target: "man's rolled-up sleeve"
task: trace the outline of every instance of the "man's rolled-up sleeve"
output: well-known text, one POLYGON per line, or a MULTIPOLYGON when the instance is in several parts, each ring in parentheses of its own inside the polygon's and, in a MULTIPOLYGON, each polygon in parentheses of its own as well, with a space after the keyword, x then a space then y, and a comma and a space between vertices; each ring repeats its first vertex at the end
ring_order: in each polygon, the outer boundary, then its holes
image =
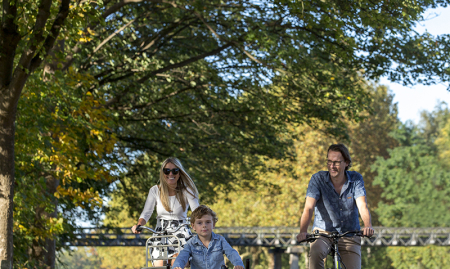
POLYGON ((364 183, 362 175, 358 174, 355 180, 355 188, 354 199, 356 199, 363 196, 366 196, 366 191, 364 185, 364 183))

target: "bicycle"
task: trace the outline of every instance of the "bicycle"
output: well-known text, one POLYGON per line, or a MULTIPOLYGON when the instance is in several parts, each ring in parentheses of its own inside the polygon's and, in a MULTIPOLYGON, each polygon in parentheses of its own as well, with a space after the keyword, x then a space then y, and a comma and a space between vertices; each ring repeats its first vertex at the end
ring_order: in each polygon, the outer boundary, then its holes
POLYGON ((137 231, 141 231, 144 229, 149 231, 153 233, 151 237, 147 239, 146 244, 146 266, 140 269, 172 269, 171 265, 172 261, 176 259, 176 257, 169 257, 169 247, 175 247, 178 251, 178 253, 181 246, 180 242, 177 236, 174 235, 174 233, 181 229, 183 226, 187 226, 189 228, 190 223, 188 218, 186 222, 178 227, 177 229, 169 231, 170 226, 166 227, 163 231, 156 231, 148 227, 144 226, 138 225, 136 229, 137 231), (155 259, 152 255, 152 251, 155 247, 152 243, 155 238, 162 238, 162 244, 157 246, 161 251, 162 255, 155 259), (162 260, 167 261, 167 265, 163 266, 153 266, 155 260, 162 260), (176 239, 173 244, 169 244, 167 240, 171 237, 176 239), (153 267, 149 267, 149 262, 151 262, 152 266, 153 267), (148 258, 150 254, 150 259, 148 258))
POLYGON ((307 242, 311 243, 316 241, 321 236, 332 239, 332 246, 331 244, 329 255, 333 257, 333 268, 330 269, 342 269, 341 264, 346 268, 345 264, 343 263, 338 250, 338 240, 348 234, 354 234, 360 236, 364 236, 362 231, 357 230, 355 231, 350 231, 340 234, 337 232, 325 233, 321 233, 321 232, 317 230, 312 234, 308 234, 306 239, 299 241, 298 244, 299 244, 303 242, 307 242))

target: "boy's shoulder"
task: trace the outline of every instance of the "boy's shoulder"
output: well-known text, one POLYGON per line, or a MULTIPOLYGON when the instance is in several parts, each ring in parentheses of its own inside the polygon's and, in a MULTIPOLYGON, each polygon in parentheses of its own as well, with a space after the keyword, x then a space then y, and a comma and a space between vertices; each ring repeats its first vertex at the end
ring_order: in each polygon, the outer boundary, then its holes
POLYGON ((214 233, 213 231, 212 234, 212 238, 213 240, 217 240, 221 241, 226 240, 222 235, 214 233))
POLYGON ((188 238, 187 244, 192 245, 194 245, 200 241, 200 239, 199 239, 197 234, 193 235, 189 240, 188 238))

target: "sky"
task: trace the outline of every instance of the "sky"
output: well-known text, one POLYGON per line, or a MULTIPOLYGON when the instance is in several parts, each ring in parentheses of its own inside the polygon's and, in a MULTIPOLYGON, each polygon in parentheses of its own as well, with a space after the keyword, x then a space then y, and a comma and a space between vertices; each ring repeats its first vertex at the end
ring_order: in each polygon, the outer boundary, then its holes
MULTIPOLYGON (((402 86, 401 84, 389 82, 386 78, 382 78, 379 83, 388 86, 391 91, 395 94, 394 101, 398 104, 399 118, 402 122, 409 120, 418 123, 420 119, 420 112, 424 110, 431 112, 439 101, 443 101, 450 105, 450 92, 446 90, 448 86, 443 84, 431 85, 433 86, 416 85, 409 87, 402 86)), ((445 8, 440 8, 427 11, 424 17, 426 20, 417 24, 415 29, 420 33, 427 31, 433 35, 450 34, 450 7, 445 8)))

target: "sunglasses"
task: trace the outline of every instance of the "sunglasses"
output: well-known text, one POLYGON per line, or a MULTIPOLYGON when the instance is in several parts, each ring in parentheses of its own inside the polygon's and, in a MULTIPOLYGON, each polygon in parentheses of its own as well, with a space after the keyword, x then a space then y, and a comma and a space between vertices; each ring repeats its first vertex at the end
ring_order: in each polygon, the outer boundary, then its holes
POLYGON ((164 167, 163 172, 165 175, 169 175, 170 173, 171 171, 173 175, 177 175, 179 173, 180 169, 178 168, 171 169, 165 168, 164 167))

